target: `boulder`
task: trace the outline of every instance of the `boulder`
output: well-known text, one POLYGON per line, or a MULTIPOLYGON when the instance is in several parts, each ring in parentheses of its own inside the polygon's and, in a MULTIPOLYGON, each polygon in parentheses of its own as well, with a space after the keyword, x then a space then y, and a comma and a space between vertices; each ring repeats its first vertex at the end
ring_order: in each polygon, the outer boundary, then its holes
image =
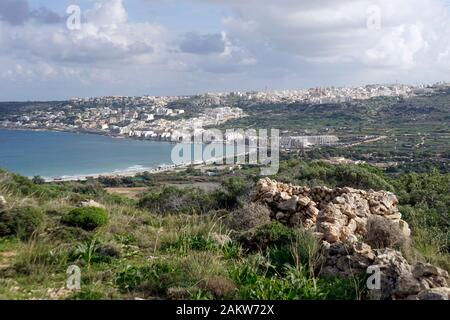
POLYGON ((415 265, 413 270, 413 274, 416 278, 434 276, 439 276, 443 277, 448 280, 449 276, 448 272, 444 270, 430 264, 429 263, 417 262, 415 265))
POLYGON ((282 211, 286 211, 292 213, 296 212, 297 204, 298 200, 299 200, 298 196, 293 195, 290 199, 283 201, 278 204, 278 209, 282 211))
POLYGON ((439 288, 435 288, 427 289, 422 291, 417 295, 417 299, 420 300, 450 300, 450 288, 445 287, 441 287, 439 288))
MULTIPOLYGON (((369 295, 370 299, 383 300, 395 298, 396 293, 403 297, 409 296, 408 290, 405 290, 404 286, 410 286, 410 284, 414 282, 412 272, 412 268, 400 252, 392 249, 387 248, 385 249, 376 250, 376 257, 374 261, 373 266, 379 269, 380 273, 380 288, 376 289, 370 290, 369 295), (400 290, 398 286, 400 284, 399 279, 403 279, 401 283, 402 287, 400 290)), ((418 291, 413 293, 417 293, 418 291)))

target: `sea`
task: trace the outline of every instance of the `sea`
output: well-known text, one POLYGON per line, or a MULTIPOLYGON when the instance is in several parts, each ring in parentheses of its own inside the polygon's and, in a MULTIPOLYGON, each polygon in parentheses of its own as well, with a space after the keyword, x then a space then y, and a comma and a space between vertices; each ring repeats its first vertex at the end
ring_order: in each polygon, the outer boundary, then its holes
POLYGON ((101 174, 119 173, 126 171, 143 171, 173 164, 171 160, 171 154, 174 144, 167 142, 137 140, 90 134, 42 131, 8 130, 0 129, 0 168, 29 177, 38 176, 50 179, 101 174))

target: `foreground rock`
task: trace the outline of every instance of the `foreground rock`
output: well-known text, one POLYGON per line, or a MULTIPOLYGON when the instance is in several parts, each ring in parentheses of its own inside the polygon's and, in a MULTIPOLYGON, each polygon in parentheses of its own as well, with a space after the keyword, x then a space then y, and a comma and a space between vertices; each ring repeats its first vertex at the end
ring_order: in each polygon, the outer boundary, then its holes
POLYGON ((378 271, 380 282, 379 289, 370 290, 369 299, 448 299, 450 290, 448 286, 449 276, 447 272, 430 264, 420 263, 411 266, 399 251, 387 247, 385 239, 372 239, 376 237, 387 237, 390 233, 403 241, 409 241, 411 233, 409 226, 402 218, 397 206, 398 202, 397 198, 393 193, 384 191, 367 191, 350 188, 304 187, 280 183, 265 177, 257 183, 251 195, 252 202, 266 205, 270 210, 270 218, 291 227, 296 228, 301 227, 311 231, 318 237, 322 245, 320 271, 323 276, 349 276, 365 273, 370 269, 378 271), (390 232, 384 234, 369 230, 375 222, 390 232), (369 240, 381 245, 373 248, 368 244, 369 240))
POLYGON ((410 230, 408 224, 401 219, 401 215, 397 207, 398 201, 394 194, 386 191, 368 191, 353 189, 348 187, 331 189, 326 187, 317 187, 313 188, 294 186, 278 182, 267 178, 259 180, 252 194, 252 201, 266 204, 272 211, 271 218, 292 227, 303 227, 317 233, 322 239, 330 243, 341 241, 355 242, 358 236, 365 237, 368 219, 374 216, 383 217, 400 229, 404 236, 410 237, 410 230))

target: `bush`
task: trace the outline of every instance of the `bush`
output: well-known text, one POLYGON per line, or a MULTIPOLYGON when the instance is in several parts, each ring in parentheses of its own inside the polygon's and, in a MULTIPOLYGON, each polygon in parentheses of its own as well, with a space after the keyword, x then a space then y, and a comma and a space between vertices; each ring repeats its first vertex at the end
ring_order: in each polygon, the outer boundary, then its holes
POLYGON ((73 294, 66 299, 69 300, 100 300, 104 298, 104 294, 103 293, 99 291, 95 291, 91 289, 87 288, 88 289, 83 289, 80 291, 73 294))
POLYGON ((382 217, 377 216, 373 216, 368 219, 366 227, 367 231, 364 237, 364 241, 372 247, 378 249, 385 248, 390 247, 388 248, 403 249, 407 245, 408 241, 407 237, 402 233, 398 225, 387 219, 382 217))
POLYGON ((182 253, 186 253, 192 250, 196 251, 200 251, 217 250, 219 247, 216 242, 201 235, 181 235, 177 240, 162 247, 166 250, 170 251, 174 251, 182 253))
POLYGON ((321 279, 318 284, 321 289, 327 293, 326 299, 331 300, 359 300, 363 299, 366 295, 368 290, 366 285, 367 275, 363 274, 358 276, 340 277, 336 277, 321 279))
POLYGON ((271 277, 267 277, 251 271, 246 267, 242 268, 241 272, 234 271, 231 275, 240 286, 238 294, 239 299, 252 300, 317 300, 326 298, 327 292, 318 286, 315 279, 311 277, 303 270, 287 266, 284 271, 285 277, 281 277, 277 275, 271 277))
POLYGON ((198 285, 199 288, 211 294, 215 299, 232 298, 236 290, 236 286, 233 281, 229 279, 221 277, 213 277, 213 278, 201 280, 198 285))
POLYGON ((84 208, 78 208, 74 209, 64 216, 63 216, 61 221, 66 224, 70 226, 80 227, 81 228, 88 231, 92 231, 98 227, 105 225, 108 221, 108 214, 106 210, 101 208, 93 207, 86 207, 84 208))
POLYGON ((163 214, 180 213, 188 214, 201 213, 205 213, 215 208, 215 202, 213 198, 202 190, 197 188, 183 189, 172 187, 166 187, 159 193, 151 192, 153 193, 148 193, 140 200, 138 204, 141 208, 145 208, 155 213, 163 214))
POLYGON ((290 240, 287 239, 282 241, 278 241, 269 245, 266 250, 269 259, 272 266, 269 271, 272 273, 283 274, 286 270, 286 266, 299 268, 307 268, 304 270, 309 270, 310 274, 313 275, 314 271, 317 267, 319 259, 319 255, 320 245, 316 237, 309 231, 301 229, 295 229, 292 236, 289 235, 290 240))
POLYGON ((150 296, 159 295, 166 295, 168 289, 174 287, 184 287, 191 284, 191 281, 185 271, 180 268, 176 261, 172 261, 168 262, 164 261, 158 261, 146 266, 128 266, 122 271, 117 274, 115 281, 116 286, 122 291, 138 291, 150 296))
POLYGON ((266 224, 255 229, 250 230, 242 234, 239 238, 239 242, 241 242, 245 248, 252 250, 263 250, 270 246, 279 246, 290 245, 295 236, 295 231, 285 226, 277 221, 273 221, 272 223, 266 224))
POLYGON ((229 215, 225 221, 225 222, 230 229, 237 231, 246 231, 256 227, 270 223, 270 213, 269 209, 265 206, 259 204, 253 203, 246 204, 241 208, 236 210, 229 215))
POLYGON ((320 251, 320 244, 316 236, 311 232, 307 230, 303 229, 296 230, 294 239, 291 245, 291 250, 293 257, 295 261, 295 266, 300 268, 300 265, 308 266, 312 274, 316 268, 318 263, 320 251))
POLYGON ((246 192, 248 187, 246 183, 242 178, 237 177, 233 177, 228 179, 223 182, 221 188, 213 193, 213 196, 216 200, 219 208, 222 208, 231 210, 236 208, 239 203, 238 199, 243 196, 246 192))
POLYGON ((150 277, 152 270, 150 267, 139 267, 128 265, 125 269, 117 274, 115 281, 116 286, 122 291, 130 291, 135 289, 150 277))
POLYGON ((17 207, 10 210, 0 212, 0 236, 9 236, 13 235, 17 236, 21 239, 26 240, 42 225, 44 218, 43 212, 39 209, 34 207, 17 207))

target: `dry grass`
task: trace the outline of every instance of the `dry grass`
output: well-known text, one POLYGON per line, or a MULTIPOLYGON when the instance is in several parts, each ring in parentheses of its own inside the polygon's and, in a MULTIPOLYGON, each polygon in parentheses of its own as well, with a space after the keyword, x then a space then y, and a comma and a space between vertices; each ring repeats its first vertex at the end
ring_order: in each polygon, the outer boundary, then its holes
POLYGON ((258 204, 254 203, 244 204, 243 207, 232 212, 225 220, 226 225, 231 229, 237 231, 246 231, 251 229, 265 224, 270 223, 270 213, 269 209, 265 206, 258 204))
POLYGON ((401 250, 405 250, 409 245, 409 241, 407 237, 401 232, 401 230, 397 224, 383 217, 373 216, 368 219, 366 228, 367 230, 363 240, 373 248, 381 249, 382 248, 393 248, 401 250))

